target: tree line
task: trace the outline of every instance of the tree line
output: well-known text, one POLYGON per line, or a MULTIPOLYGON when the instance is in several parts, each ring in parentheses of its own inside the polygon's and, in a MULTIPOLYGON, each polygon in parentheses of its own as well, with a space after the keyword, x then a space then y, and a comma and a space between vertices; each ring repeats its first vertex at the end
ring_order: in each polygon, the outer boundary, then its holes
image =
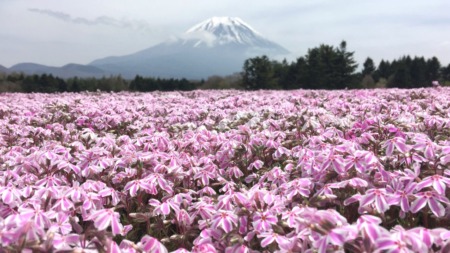
POLYGON ((76 77, 64 79, 48 74, 42 74, 26 75, 22 73, 0 73, 0 92, 41 92, 50 93, 59 92, 106 91, 110 92, 129 91, 149 92, 154 91, 171 91, 176 90, 187 91, 197 89, 245 89, 249 90, 266 89, 323 89, 386 88, 414 88, 431 86, 433 81, 438 81, 444 85, 450 85, 450 64, 444 68, 436 57, 429 58, 404 56, 392 61, 383 60, 376 66, 373 60, 369 57, 364 61, 361 71, 357 71, 358 66, 354 58, 354 52, 348 51, 346 42, 342 41, 337 47, 323 44, 319 46, 308 50, 306 55, 298 58, 292 62, 274 60, 264 55, 251 58, 244 61, 242 72, 226 76, 211 76, 205 80, 169 79, 137 76, 131 80, 124 79, 120 75, 100 78, 80 78, 76 77))
POLYGON ((445 85, 450 85, 450 64, 446 67, 442 67, 439 61, 436 57, 429 58, 404 56, 391 62, 382 59, 377 67, 373 60, 369 57, 364 61, 362 71, 356 72, 357 66, 353 57, 354 53, 347 50, 345 40, 337 47, 324 45, 308 50, 307 54, 290 63, 285 60, 281 61, 272 60, 265 56, 254 57, 246 60, 243 69, 243 84, 245 88, 250 90, 261 89, 334 89, 357 88, 415 88, 432 86, 433 80, 445 85))

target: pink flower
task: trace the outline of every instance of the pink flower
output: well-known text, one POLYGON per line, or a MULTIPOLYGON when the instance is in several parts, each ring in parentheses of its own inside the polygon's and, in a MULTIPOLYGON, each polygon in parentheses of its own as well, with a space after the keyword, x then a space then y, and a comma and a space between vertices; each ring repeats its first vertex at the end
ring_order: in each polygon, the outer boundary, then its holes
POLYGON ((445 197, 437 194, 436 192, 431 191, 427 191, 425 192, 420 192, 414 195, 416 199, 411 205, 411 212, 416 213, 422 209, 428 204, 429 207, 435 216, 436 215, 437 217, 441 217, 445 215, 445 209, 442 203, 444 203, 448 206, 450 204, 449 200, 445 197))
POLYGON ((356 225, 357 228, 363 236, 365 238, 369 238, 372 243, 387 231, 380 226, 379 225, 382 221, 379 217, 368 215, 363 215, 358 218, 356 225))
POLYGON ((383 147, 387 148, 386 149, 386 156, 390 156, 393 154, 394 148, 395 148, 402 153, 405 153, 408 149, 408 148, 405 142, 405 139, 401 137, 395 137, 393 138, 388 140, 384 143, 383 147))
POLYGON ((253 218, 253 222, 252 223, 254 228, 259 232, 263 232, 271 229, 272 228, 272 224, 276 224, 278 221, 278 219, 268 211, 266 210, 267 211, 259 212, 255 212, 255 213, 252 218, 253 218))
POLYGON ((18 211, 19 211, 21 219, 25 221, 28 220, 33 220, 39 227, 43 228, 47 228, 51 225, 50 216, 54 213, 53 211, 49 211, 47 212, 41 209, 41 205, 32 203, 30 207, 19 207, 18 211))
POLYGON ((212 218, 213 214, 215 214, 217 211, 213 205, 209 203, 203 202, 205 201, 201 201, 196 203, 191 206, 192 208, 191 215, 194 216, 200 215, 201 218, 206 220, 212 218))
POLYGON ((141 247, 144 252, 153 253, 168 253, 168 251, 166 247, 155 238, 154 238, 150 236, 146 235, 141 239, 140 243, 141 247))
POLYGON ((120 216, 118 212, 114 212, 114 208, 110 208, 112 209, 103 209, 92 212, 90 216, 86 219, 94 221, 94 225, 97 229, 101 230, 105 230, 107 227, 111 226, 112 231, 113 235, 121 234, 123 229, 123 227, 119 220, 120 216))
POLYGON ((151 184, 145 180, 141 179, 138 180, 134 180, 129 182, 125 185, 124 190, 129 191, 130 195, 130 196, 135 197, 140 189, 144 189, 147 193, 154 194, 158 193, 154 185, 151 184))
POLYGON ((192 253, 216 253, 218 252, 214 246, 210 243, 201 243, 203 244, 195 245, 192 249, 192 253))
POLYGON ((321 170, 327 169, 330 166, 339 174, 345 173, 346 171, 345 165, 344 164, 344 160, 342 156, 340 155, 335 154, 335 151, 331 149, 330 153, 323 163, 321 167, 321 170))
POLYGON ((216 178, 216 173, 211 171, 207 168, 198 168, 198 172, 194 175, 194 179, 199 179, 201 183, 201 185, 205 186, 209 185, 209 181, 216 178))
POLYGON ((450 186, 450 178, 444 177, 440 175, 436 174, 436 175, 425 177, 427 178, 422 179, 422 181, 417 184, 416 188, 419 192, 423 188, 432 186, 436 191, 439 195, 444 195, 446 190, 446 186, 450 186))
POLYGON ((21 197, 20 191, 15 188, 17 187, 11 186, 0 186, 0 194, 2 198, 3 203, 10 205, 17 201, 20 201, 20 197, 21 197))
POLYGON ((58 233, 55 233, 53 237, 53 241, 52 241, 55 248, 58 249, 64 250, 65 249, 71 249, 73 245, 76 245, 80 240, 80 235, 76 234, 68 234, 62 235, 58 233))
POLYGON ((284 236, 278 234, 272 231, 261 232, 257 237, 259 238, 263 238, 261 241, 261 245, 262 247, 266 247, 272 243, 275 242, 280 245, 290 244, 288 243, 290 243, 288 239, 284 236))
POLYGON ((346 157, 345 162, 345 170, 349 171, 348 170, 353 167, 360 173, 365 173, 372 165, 372 164, 377 162, 377 158, 375 156, 372 152, 358 150, 353 153, 353 154, 346 157))
POLYGON ((392 185, 387 187, 391 194, 389 201, 388 201, 390 205, 395 205, 400 206, 402 211, 401 216, 404 216, 404 213, 408 212, 410 210, 410 206, 409 199, 412 195, 412 194, 416 189, 416 185, 418 185, 414 182, 410 182, 405 186, 403 186, 403 183, 398 180, 393 180, 392 185))
POLYGON ((180 209, 178 204, 173 201, 173 199, 169 198, 164 198, 161 203, 159 200, 154 199, 150 199, 148 203, 150 203, 148 204, 155 207, 155 208, 153 212, 156 215, 163 215, 165 216, 170 214, 170 209, 172 209, 176 212, 178 212, 180 209))
POLYGON ((254 169, 258 170, 262 168, 264 164, 264 162, 260 160, 256 160, 250 164, 247 169, 250 170, 254 169))
POLYGON ((53 210, 54 209, 57 211, 68 211, 74 208, 74 205, 72 201, 65 195, 63 195, 59 197, 56 202, 53 206, 53 210))
POLYGON ((365 195, 362 195, 360 201, 359 199, 360 205, 360 207, 364 207, 368 205, 372 204, 374 205, 376 210, 380 213, 383 213, 390 208, 389 207, 387 200, 388 195, 385 188, 378 188, 376 189, 370 189, 365 192, 365 195))
POLYGON ((65 213, 61 212, 57 214, 56 218, 56 222, 52 223, 49 230, 65 235, 70 234, 68 233, 72 232, 72 227, 70 223, 69 222, 69 215, 65 213))
POLYGON ((435 154, 436 144, 432 141, 426 136, 422 135, 420 135, 416 137, 413 139, 417 142, 416 143, 413 147, 415 149, 423 151, 425 158, 426 158, 430 161, 433 161, 435 158, 435 154))
POLYGON ((221 228, 224 232, 228 233, 233 230, 234 225, 236 227, 238 222, 237 215, 230 211, 218 211, 212 220, 212 227, 215 228, 221 228))

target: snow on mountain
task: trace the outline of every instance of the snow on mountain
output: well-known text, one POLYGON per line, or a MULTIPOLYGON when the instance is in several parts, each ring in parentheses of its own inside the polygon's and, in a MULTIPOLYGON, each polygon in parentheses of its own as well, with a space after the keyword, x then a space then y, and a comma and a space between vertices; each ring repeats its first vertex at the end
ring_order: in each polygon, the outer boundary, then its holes
MULTIPOLYGON (((185 33, 186 37, 197 34, 203 34, 208 33, 213 36, 212 44, 208 43, 210 46, 227 44, 231 43, 244 44, 242 45, 255 46, 259 40, 265 40, 258 32, 239 18, 225 17, 214 17, 198 24, 189 29, 185 33)), ((199 40, 196 46, 200 45, 200 44, 205 41, 199 40)))
POLYGON ((207 46, 211 47, 227 45, 238 45, 243 47, 247 47, 272 49, 276 49, 277 53, 282 54, 288 53, 287 50, 263 37, 259 32, 254 29, 248 24, 238 17, 213 17, 195 25, 186 31, 182 37, 184 39, 184 43, 195 41, 194 45, 195 47, 207 45, 207 46))

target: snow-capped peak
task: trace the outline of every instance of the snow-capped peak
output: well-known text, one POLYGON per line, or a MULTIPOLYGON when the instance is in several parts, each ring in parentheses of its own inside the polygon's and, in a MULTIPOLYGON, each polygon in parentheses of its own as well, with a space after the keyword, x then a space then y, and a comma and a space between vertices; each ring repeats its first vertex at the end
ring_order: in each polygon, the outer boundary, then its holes
POLYGON ((185 33, 186 37, 200 37, 197 35, 201 35, 205 39, 198 41, 197 45, 204 43, 209 45, 214 44, 225 44, 234 43, 246 45, 255 45, 260 44, 259 40, 265 40, 258 32, 249 25, 243 21, 239 18, 235 17, 213 17, 198 24, 189 29, 185 33))
POLYGON ((185 32, 188 33, 200 31, 205 31, 214 32, 214 31, 222 26, 229 27, 234 27, 235 29, 231 31, 236 32, 237 27, 238 28, 249 31, 249 32, 260 35, 256 30, 246 23, 241 19, 237 17, 213 17, 211 18, 206 20, 194 26, 185 32))

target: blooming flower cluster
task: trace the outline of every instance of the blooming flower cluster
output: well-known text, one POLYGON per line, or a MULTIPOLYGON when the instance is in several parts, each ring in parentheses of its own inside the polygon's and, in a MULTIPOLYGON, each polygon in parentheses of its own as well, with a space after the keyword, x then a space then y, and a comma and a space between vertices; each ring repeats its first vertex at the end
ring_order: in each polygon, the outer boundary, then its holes
POLYGON ((437 89, 326 91, 213 91, 134 93, 28 94, 0 94, 0 248, 13 252, 48 252, 52 251, 103 252, 221 252, 235 253, 260 252, 450 252, 450 89, 442 87, 437 89))

